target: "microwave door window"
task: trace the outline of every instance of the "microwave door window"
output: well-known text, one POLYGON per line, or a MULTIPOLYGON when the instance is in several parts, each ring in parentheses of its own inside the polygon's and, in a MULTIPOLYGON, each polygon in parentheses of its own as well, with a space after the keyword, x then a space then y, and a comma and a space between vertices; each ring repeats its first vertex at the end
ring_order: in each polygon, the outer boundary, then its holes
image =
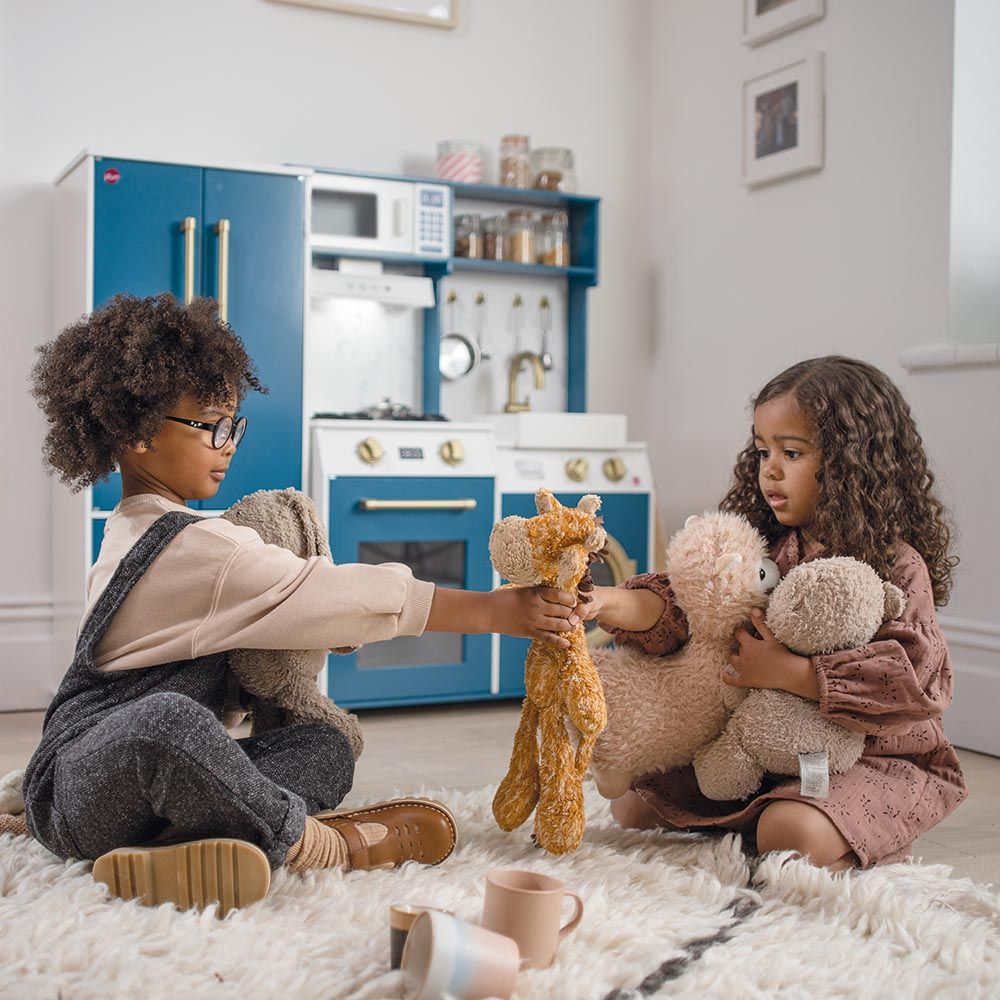
POLYGON ((370 192, 332 191, 314 190, 312 198, 312 230, 315 235, 374 240, 378 235, 378 196, 370 192))
MULTIPOLYGON (((433 582, 436 586, 458 588, 466 586, 466 543, 462 541, 380 541, 359 543, 358 562, 370 564, 393 562, 408 565, 416 578, 433 582)), ((462 634, 426 633, 421 636, 404 636, 363 646, 357 653, 358 669, 371 669, 386 667, 462 664, 464 651, 462 634)))

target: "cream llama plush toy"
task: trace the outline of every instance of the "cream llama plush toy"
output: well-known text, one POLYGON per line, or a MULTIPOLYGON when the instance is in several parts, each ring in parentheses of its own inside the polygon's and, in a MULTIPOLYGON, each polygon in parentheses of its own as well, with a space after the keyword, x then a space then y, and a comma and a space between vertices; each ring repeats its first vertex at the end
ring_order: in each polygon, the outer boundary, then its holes
POLYGON ((778 568, 767 556, 766 542, 744 517, 729 513, 708 513, 691 518, 669 541, 665 565, 678 606, 686 613, 691 637, 682 649, 668 657, 653 657, 624 646, 599 649, 593 654, 607 704, 608 722, 593 750, 592 769, 600 793, 610 799, 626 793, 634 777, 651 771, 664 770, 690 763, 696 752, 720 734, 728 716, 720 674, 727 669, 734 630, 749 620, 751 610, 767 605, 767 592, 779 582, 778 568))
MULTIPOLYGON (((765 773, 802 776, 802 795, 825 797, 828 792, 828 775, 846 772, 861 756, 865 737, 821 715, 816 703, 781 690, 735 688, 725 684, 724 697, 737 705, 722 734, 695 755, 694 766, 700 789, 706 797, 717 800, 741 800, 756 792, 765 773)), ((765 623, 777 639, 794 652, 807 656, 854 648, 870 641, 884 621, 899 617, 906 603, 901 589, 881 579, 868 564, 846 557, 816 559, 793 568, 771 593, 765 623)))

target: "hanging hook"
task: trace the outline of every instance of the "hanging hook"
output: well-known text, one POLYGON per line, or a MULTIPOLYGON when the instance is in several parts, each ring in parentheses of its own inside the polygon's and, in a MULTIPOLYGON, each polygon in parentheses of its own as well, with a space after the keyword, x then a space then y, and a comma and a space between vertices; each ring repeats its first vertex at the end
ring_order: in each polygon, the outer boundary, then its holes
POLYGON ((547 296, 543 295, 539 302, 539 322, 541 330, 541 351, 540 358, 543 369, 550 371, 553 367, 553 359, 549 347, 549 339, 551 328, 551 309, 550 302, 547 296))
POLYGON ((491 356, 486 346, 485 337, 485 330, 487 323, 487 301, 485 293, 481 290, 476 293, 474 301, 476 308, 476 331, 477 341, 480 351, 480 357, 482 361, 489 360, 491 356))

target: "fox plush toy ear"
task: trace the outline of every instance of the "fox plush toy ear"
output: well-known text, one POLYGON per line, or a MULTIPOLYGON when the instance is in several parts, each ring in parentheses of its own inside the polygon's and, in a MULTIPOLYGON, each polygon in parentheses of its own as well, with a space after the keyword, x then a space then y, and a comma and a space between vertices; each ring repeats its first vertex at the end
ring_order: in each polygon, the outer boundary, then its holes
POLYGON ((536 492, 536 508, 539 515, 562 507, 560 503, 550 491, 544 488, 539 488, 536 492))

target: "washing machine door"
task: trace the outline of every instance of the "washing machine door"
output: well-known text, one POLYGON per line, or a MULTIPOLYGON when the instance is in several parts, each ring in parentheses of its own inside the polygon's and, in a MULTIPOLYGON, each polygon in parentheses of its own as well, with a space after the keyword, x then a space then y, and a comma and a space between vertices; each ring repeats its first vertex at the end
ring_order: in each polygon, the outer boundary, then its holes
MULTIPOLYGON (((618 586, 628 578, 636 575, 637 565, 636 560, 630 558, 621 543, 609 533, 606 554, 603 561, 592 563, 590 570, 595 586, 618 586)), ((600 627, 596 621, 586 622, 587 639, 588 647, 593 650, 605 645, 612 641, 612 636, 600 627)))

